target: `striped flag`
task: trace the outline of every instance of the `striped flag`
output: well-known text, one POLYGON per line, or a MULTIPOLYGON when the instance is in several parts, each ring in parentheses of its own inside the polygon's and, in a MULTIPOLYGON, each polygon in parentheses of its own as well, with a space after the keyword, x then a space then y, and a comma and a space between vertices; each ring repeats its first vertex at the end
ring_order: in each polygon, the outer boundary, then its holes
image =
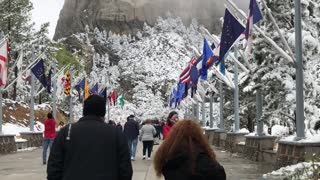
POLYGON ((191 59, 188 65, 180 75, 179 77, 180 81, 182 84, 186 84, 190 82, 191 81, 190 70, 191 72, 191 67, 196 63, 197 59, 195 57, 191 57, 193 58, 191 59))
POLYGON ((8 67, 9 49, 9 44, 7 40, 4 40, 0 45, 0 87, 2 86, 6 86, 8 83, 8 67))
POLYGON ((257 0, 250 0, 249 9, 249 13, 246 25, 246 28, 244 32, 246 41, 246 52, 250 53, 251 55, 252 49, 252 31, 253 25, 260 21, 263 17, 256 1, 257 0))
POLYGON ((85 78, 84 94, 84 100, 85 100, 89 97, 90 93, 89 92, 89 87, 88 82, 85 78))

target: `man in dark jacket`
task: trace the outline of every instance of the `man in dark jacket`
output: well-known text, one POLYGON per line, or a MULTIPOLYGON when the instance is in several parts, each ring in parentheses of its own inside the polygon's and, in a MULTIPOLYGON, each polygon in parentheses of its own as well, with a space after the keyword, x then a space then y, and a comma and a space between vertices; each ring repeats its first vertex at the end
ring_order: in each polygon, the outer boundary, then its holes
POLYGON ((92 95, 84 101, 83 116, 77 123, 66 125, 58 134, 53 144, 48 163, 47 172, 47 180, 104 180, 108 179, 117 180, 131 180, 133 171, 130 159, 130 155, 126 139, 122 133, 114 127, 108 125, 104 122, 104 118, 106 111, 105 99, 96 95, 92 95))
POLYGON ((135 159, 136 149, 138 142, 139 131, 139 127, 138 123, 134 120, 134 115, 131 115, 127 117, 127 122, 125 124, 123 133, 124 133, 127 138, 128 142, 129 150, 130 150, 131 160, 134 161, 135 159))

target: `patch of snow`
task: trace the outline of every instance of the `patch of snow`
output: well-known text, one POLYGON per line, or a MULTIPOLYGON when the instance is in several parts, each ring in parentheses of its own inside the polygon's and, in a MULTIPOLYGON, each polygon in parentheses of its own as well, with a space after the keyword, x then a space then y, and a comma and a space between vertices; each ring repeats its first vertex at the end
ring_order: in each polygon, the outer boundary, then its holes
POLYGON ((290 135, 289 134, 289 128, 284 126, 278 125, 274 125, 273 127, 272 125, 271 132, 272 136, 282 137, 290 135))
POLYGON ((19 152, 29 151, 33 151, 39 148, 36 147, 28 147, 30 148, 20 149, 16 150, 19 152))
POLYGON ((249 133, 249 130, 245 128, 240 129, 238 132, 241 133, 249 133))
MULTIPOLYGON (((29 127, 25 127, 10 123, 5 123, 2 128, 3 130, 3 134, 14 134, 18 136, 20 135, 20 132, 28 132, 30 131, 29 127)), ((41 122, 37 122, 36 120, 34 128, 35 132, 43 132, 44 128, 44 126, 41 122)))
POLYGON ((15 138, 15 142, 27 142, 27 140, 25 139, 19 138, 15 138))

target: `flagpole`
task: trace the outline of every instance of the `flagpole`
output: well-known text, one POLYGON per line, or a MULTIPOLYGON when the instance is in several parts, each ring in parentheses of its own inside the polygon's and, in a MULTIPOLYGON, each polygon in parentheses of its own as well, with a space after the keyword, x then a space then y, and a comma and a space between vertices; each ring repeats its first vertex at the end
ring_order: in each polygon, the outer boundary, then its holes
POLYGON ((296 58, 296 121, 297 135, 296 140, 305 138, 305 131, 304 133, 305 128, 305 124, 304 119, 305 121, 304 112, 304 94, 303 83, 304 85, 303 76, 303 70, 302 49, 302 39, 301 12, 301 1, 299 0, 295 0, 295 21, 294 26, 295 24, 295 30, 296 58))
MULTIPOLYGON (((35 78, 33 73, 31 71, 30 75, 31 81, 31 88, 30 101, 31 99, 30 106, 30 131, 34 132, 34 91, 35 81, 34 77, 35 78)), ((32 49, 32 59, 36 59, 35 58, 34 46, 32 49)))
MULTIPOLYGON (((3 97, 2 96, 3 90, 3 86, 1 86, 0 89, 0 134, 3 134, 2 128, 3 120, 3 114, 2 107, 3 109, 2 105, 3 97)), ((3 37, 3 35, 1 31, 0 33, 0 39, 4 38, 3 37)))
MULTIPOLYGON (((236 62, 234 65, 234 87, 235 85, 234 94, 234 112, 235 132, 238 132, 239 130, 240 125, 239 114, 239 95, 238 78, 238 65, 236 62)), ((235 49, 235 55, 237 58, 237 52, 235 49)))
POLYGON ((70 117, 69 122, 70 123, 74 122, 73 121, 73 109, 72 94, 72 74, 70 69, 70 89, 69 104, 69 109, 70 107, 69 112, 69 119, 70 117))
POLYGON ((257 135, 259 136, 263 136, 263 122, 261 118, 262 114, 262 99, 261 90, 260 88, 256 90, 256 117, 257 131, 257 135))
MULTIPOLYGON (((53 90, 52 94, 53 93, 52 95, 53 107, 52 106, 53 110, 53 115, 55 119, 56 121, 57 119, 56 112, 57 114, 56 107, 56 102, 57 96, 56 98, 57 88, 57 81, 55 80, 52 81, 53 85, 53 90)), ((57 63, 53 62, 53 74, 57 75, 56 74, 56 70, 57 72, 56 65, 56 64, 57 63)))
MULTIPOLYGON (((205 92, 202 96, 202 102, 201 106, 202 116, 202 127, 205 127, 206 125, 205 110, 205 92)), ((204 87, 204 84, 202 80, 201 83, 202 87, 204 87)))
POLYGON ((213 128, 213 95, 214 94, 210 93, 210 107, 209 112, 210 116, 209 114, 210 122, 210 128, 213 128))
POLYGON ((219 84, 220 94, 220 123, 219 128, 222 130, 224 130, 224 124, 223 109, 224 104, 223 100, 224 102, 223 88, 223 84, 220 80, 219 84))

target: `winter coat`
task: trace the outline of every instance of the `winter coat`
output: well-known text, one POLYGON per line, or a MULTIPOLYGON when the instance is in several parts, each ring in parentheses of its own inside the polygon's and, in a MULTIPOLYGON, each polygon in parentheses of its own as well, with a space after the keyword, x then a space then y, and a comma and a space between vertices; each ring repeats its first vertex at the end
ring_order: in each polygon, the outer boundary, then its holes
POLYGON ((85 116, 76 123, 66 126, 60 130, 53 144, 49 158, 47 169, 47 180, 105 180, 109 179, 116 180, 131 180, 133 172, 129 152, 128 143, 125 137, 116 127, 107 125, 100 117, 94 116, 85 116))
POLYGON ((123 128, 121 124, 117 124, 116 127, 118 129, 122 132, 123 128))
POLYGON ((55 119, 48 119, 44 121, 44 128, 45 126, 44 134, 44 138, 49 139, 54 139, 56 136, 56 128, 55 130, 56 123, 55 119))
POLYGON ((163 133, 162 131, 163 137, 164 140, 168 135, 172 127, 172 126, 167 125, 169 124, 165 124, 163 128, 163 133))
POLYGON ((157 133, 155 128, 151 124, 147 124, 143 126, 140 131, 141 133, 140 132, 141 140, 144 141, 153 141, 154 139, 154 137, 156 134, 157 133))
POLYGON ((196 155, 195 170, 194 174, 191 173, 190 166, 190 158, 188 154, 186 153, 178 153, 172 157, 168 159, 163 169, 163 174, 165 178, 165 180, 197 180, 226 180, 226 175, 224 169, 219 163, 214 160, 211 159, 206 153, 202 152, 201 152, 196 155))
POLYGON ((128 120, 125 124, 123 132, 127 138, 128 140, 132 140, 137 138, 139 134, 139 127, 138 123, 134 120, 132 119, 128 119, 128 120))

